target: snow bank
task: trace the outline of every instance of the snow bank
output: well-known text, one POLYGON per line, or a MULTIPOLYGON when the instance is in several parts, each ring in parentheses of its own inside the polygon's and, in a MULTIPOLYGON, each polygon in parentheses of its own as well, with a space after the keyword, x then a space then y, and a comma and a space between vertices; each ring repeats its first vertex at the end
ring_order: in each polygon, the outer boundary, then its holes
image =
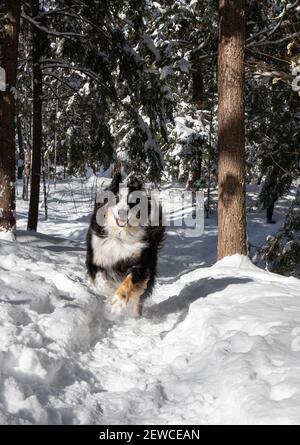
POLYGON ((59 243, 50 238, 36 238, 31 234, 26 240, 27 245, 0 241, 0 423, 59 424, 160 424, 267 423, 300 423, 300 281, 265 272, 252 265, 247 258, 236 256, 227 258, 210 268, 199 268, 180 277, 161 280, 141 319, 113 318, 102 300, 84 278, 84 250, 74 242, 59 243))
MULTIPOLYGON (((226 424, 295 424, 300 422, 300 363, 299 359, 300 343, 300 281, 293 278, 285 278, 262 271, 251 264, 247 258, 235 256, 223 260, 210 269, 199 269, 183 277, 183 282, 187 282, 190 278, 193 283, 183 287, 179 295, 185 299, 194 300, 181 323, 165 337, 162 355, 169 366, 181 368, 164 386, 164 395, 181 407, 180 414, 185 421, 189 418, 191 422, 226 424), (190 414, 184 415, 184 411, 190 414)), ((177 413, 173 418, 174 423, 179 413, 177 408, 177 413)))

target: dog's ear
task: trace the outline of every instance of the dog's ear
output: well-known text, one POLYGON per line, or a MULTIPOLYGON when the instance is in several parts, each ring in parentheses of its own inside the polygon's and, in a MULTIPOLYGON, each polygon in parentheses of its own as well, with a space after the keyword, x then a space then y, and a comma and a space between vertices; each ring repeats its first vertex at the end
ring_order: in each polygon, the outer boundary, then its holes
POLYGON ((119 186, 121 182, 122 184, 122 176, 120 172, 118 172, 113 176, 112 181, 110 185, 109 190, 116 194, 119 190, 119 186))

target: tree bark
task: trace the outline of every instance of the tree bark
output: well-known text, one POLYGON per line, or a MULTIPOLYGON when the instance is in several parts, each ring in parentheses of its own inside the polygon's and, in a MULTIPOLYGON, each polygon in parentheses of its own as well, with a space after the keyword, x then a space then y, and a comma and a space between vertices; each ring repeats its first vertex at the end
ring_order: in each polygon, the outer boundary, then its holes
POLYGON ((23 188, 22 199, 26 201, 28 201, 29 193, 29 183, 30 179, 31 163, 31 150, 29 146, 29 144, 25 153, 24 167, 23 176, 23 188))
POLYGON ((247 255, 246 238, 246 213, 245 190, 245 157, 244 82, 245 34, 245 0, 219 0, 220 25, 219 32, 218 84, 219 107, 218 112, 219 130, 218 128, 219 148, 218 201, 218 223, 219 227, 218 246, 218 260, 228 255, 239 254, 247 255))
POLYGON ((191 163, 189 175, 186 184, 186 189, 193 191, 197 191, 199 187, 197 183, 201 179, 202 165, 202 148, 199 144, 198 151, 198 153, 196 153, 195 158, 193 158, 191 163))
MULTIPOLYGON (((37 231, 40 189, 41 167, 42 134, 42 73, 40 63, 41 52, 40 37, 40 31, 32 25, 32 49, 33 71, 33 94, 32 127, 32 155, 31 178, 31 182, 30 199, 28 221, 28 230, 37 231)), ((32 17, 35 18, 39 13, 39 0, 32 0, 32 17)))
MULTIPOLYGON (((24 160, 23 183, 23 191, 22 196, 23 200, 28 201, 29 199, 29 186, 31 174, 31 156, 32 148, 31 144, 32 140, 32 109, 30 108, 29 118, 29 122, 26 122, 26 147, 24 156, 24 160)), ((27 100, 27 88, 25 91, 25 100, 27 100)))
POLYGON ((21 180, 23 178, 24 164, 24 151, 23 136, 22 129, 21 118, 19 115, 17 118, 17 126, 18 142, 19 152, 18 161, 17 178, 21 180))
POLYGON ((211 187, 211 167, 212 147, 212 141, 213 121, 213 103, 212 106, 210 113, 210 128, 209 132, 208 149, 207 169, 208 173, 207 174, 208 178, 207 189, 207 199, 205 208, 206 214, 206 218, 208 218, 210 213, 211 187))
POLYGON ((14 125, 16 110, 15 103, 17 64, 18 42, 19 36, 20 22, 21 4, 20 0, 5 0, 5 12, 6 16, 3 29, 2 54, 2 64, 6 78, 6 86, 5 91, 0 91, 0 189, 0 232, 14 232, 16 223, 15 216, 15 192, 16 170, 15 137, 15 129, 14 125))
POLYGON ((43 149, 42 154, 42 172, 43 190, 44 202, 45 218, 46 222, 48 219, 48 196, 47 192, 46 173, 46 169, 45 154, 43 149))
MULTIPOLYGON (((203 78, 201 63, 199 59, 199 53, 197 50, 192 57, 192 101, 196 108, 200 111, 204 107, 203 93, 204 89, 203 78)), ((198 144, 197 150, 190 164, 190 169, 186 184, 186 189, 196 191, 198 188, 195 183, 200 181, 202 172, 202 164, 203 148, 199 142, 198 144)))

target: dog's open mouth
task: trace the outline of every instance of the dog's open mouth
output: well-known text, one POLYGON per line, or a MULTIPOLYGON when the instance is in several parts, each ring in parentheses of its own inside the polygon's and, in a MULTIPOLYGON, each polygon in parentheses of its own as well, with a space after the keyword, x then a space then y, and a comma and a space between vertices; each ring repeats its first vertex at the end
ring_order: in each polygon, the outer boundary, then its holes
POLYGON ((125 227, 127 224, 127 219, 116 218, 117 225, 120 227, 125 227))

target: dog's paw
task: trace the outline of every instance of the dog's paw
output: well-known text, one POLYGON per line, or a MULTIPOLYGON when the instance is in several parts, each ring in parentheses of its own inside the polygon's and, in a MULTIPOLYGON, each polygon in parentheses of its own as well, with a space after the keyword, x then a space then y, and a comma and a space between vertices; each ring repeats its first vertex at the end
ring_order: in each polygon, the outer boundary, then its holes
POLYGON ((125 298, 121 298, 117 295, 114 295, 112 299, 112 303, 111 312, 118 315, 122 313, 125 309, 127 305, 127 302, 125 298))

